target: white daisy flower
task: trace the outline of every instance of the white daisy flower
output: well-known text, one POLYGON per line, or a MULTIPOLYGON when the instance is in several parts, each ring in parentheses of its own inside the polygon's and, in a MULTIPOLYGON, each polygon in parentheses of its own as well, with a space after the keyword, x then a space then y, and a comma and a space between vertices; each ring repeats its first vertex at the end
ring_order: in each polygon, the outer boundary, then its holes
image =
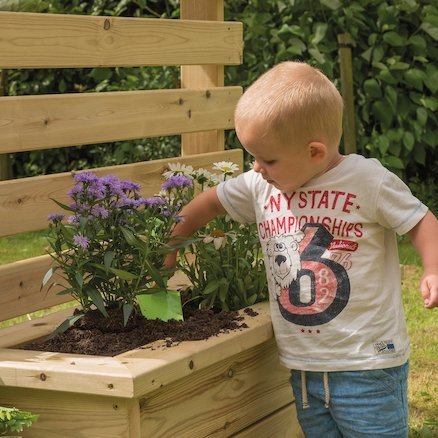
POLYGON ((213 164, 213 170, 217 170, 226 175, 231 175, 238 171, 239 169, 238 165, 232 162, 222 161, 214 163, 213 164))
POLYGON ((210 234, 204 237, 203 242, 206 243, 213 243, 214 246, 217 251, 221 248, 225 247, 226 244, 229 237, 233 242, 237 238, 236 233, 232 232, 227 233, 220 229, 214 229, 210 234))
POLYGON ((168 169, 167 171, 163 172, 163 177, 167 179, 168 179, 172 176, 183 175, 191 177, 193 177, 193 173, 194 171, 193 166, 180 163, 176 162, 178 163, 168 163, 167 167, 168 169))
POLYGON ((197 168, 193 173, 193 178, 202 186, 209 183, 211 179, 212 175, 213 174, 206 169, 202 168, 197 168))
POLYGON ((225 174, 221 173, 222 174, 216 174, 212 173, 210 177, 209 184, 209 186, 213 186, 217 185, 225 180, 225 174))

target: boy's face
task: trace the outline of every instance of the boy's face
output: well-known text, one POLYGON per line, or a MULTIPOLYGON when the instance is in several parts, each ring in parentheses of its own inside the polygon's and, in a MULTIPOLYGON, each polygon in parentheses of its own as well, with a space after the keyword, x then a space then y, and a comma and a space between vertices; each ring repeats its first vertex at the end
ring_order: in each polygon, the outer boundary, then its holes
POLYGON ((254 158, 254 171, 260 173, 264 179, 278 189, 284 192, 293 192, 320 173, 322 169, 318 161, 313 159, 310 145, 294 144, 292 138, 290 144, 285 145, 278 141, 278 137, 273 133, 268 135, 261 129, 261 124, 256 122, 246 122, 244 126, 236 126, 236 132, 240 141, 244 147, 254 158))

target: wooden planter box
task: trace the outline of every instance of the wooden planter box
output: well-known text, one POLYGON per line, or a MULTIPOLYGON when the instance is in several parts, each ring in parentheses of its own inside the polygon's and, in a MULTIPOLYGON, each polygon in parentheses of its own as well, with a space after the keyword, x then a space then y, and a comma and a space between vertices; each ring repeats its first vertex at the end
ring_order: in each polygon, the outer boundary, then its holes
POLYGON ((294 437, 301 436, 296 419, 292 392, 288 382, 289 372, 279 364, 267 303, 262 303, 251 307, 260 314, 254 317, 242 313, 249 328, 220 335, 204 341, 185 342, 173 347, 165 347, 162 341, 112 357, 62 354, 4 348, 0 350, 0 405, 11 404, 40 415, 39 421, 23 433, 24 437, 58 438, 99 437, 222 437, 294 437))

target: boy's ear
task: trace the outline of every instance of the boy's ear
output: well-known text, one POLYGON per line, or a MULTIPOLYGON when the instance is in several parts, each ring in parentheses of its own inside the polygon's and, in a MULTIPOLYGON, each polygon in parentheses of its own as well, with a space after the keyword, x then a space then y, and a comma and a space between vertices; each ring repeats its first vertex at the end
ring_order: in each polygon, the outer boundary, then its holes
POLYGON ((312 159, 320 160, 325 158, 327 154, 327 147, 324 143, 316 141, 313 141, 309 143, 309 147, 310 157, 312 159))

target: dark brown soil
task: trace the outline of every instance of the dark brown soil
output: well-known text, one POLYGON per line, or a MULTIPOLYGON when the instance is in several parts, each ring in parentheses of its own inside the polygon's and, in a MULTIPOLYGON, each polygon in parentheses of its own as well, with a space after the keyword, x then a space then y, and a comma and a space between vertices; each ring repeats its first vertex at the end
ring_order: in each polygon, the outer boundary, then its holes
MULTIPOLYGON (((124 327, 122 317, 119 310, 115 309, 110 311, 110 317, 106 318, 98 311, 93 311, 76 321, 74 325, 66 331, 46 341, 27 344, 23 349, 45 351, 80 354, 114 356, 135 348, 141 347, 158 340, 163 340, 164 345, 169 347, 187 340, 203 340, 220 333, 247 328, 238 312, 223 312, 193 308, 184 306, 184 321, 177 321, 173 320, 166 322, 159 320, 149 320, 140 315, 135 315, 129 319, 128 324, 124 327)), ((254 316, 258 314, 249 308, 244 311, 249 316, 254 316)))

